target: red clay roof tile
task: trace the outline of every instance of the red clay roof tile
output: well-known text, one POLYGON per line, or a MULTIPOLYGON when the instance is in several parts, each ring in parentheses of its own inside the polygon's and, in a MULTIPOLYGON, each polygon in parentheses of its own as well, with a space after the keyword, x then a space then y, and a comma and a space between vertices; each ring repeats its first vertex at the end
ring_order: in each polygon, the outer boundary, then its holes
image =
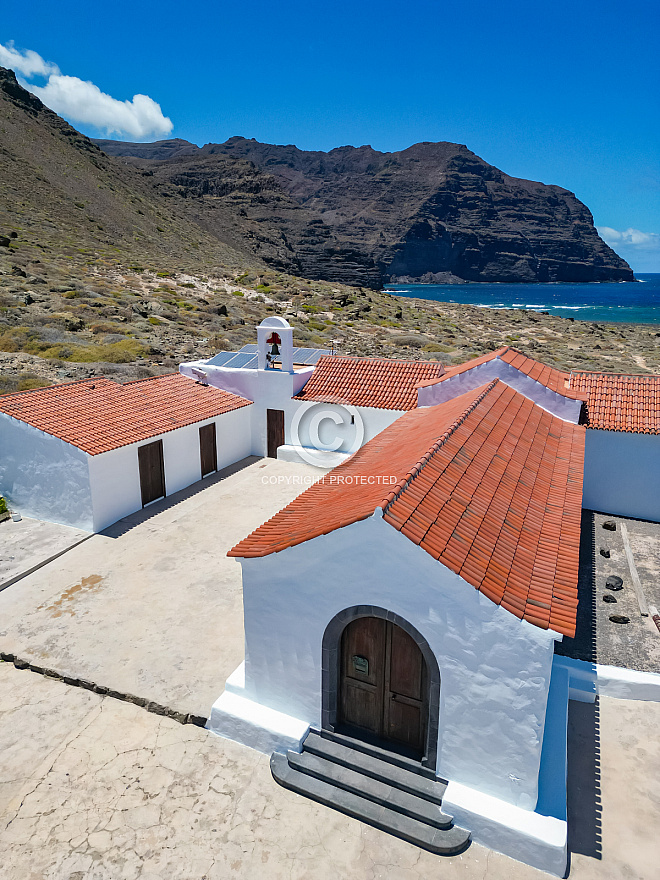
POLYGON ((425 380, 435 380, 443 374, 444 367, 438 362, 430 362, 331 356, 323 356, 319 360, 310 378, 296 399, 308 401, 317 401, 405 411, 417 407, 417 387, 425 380))
POLYGON ((384 520, 494 601, 535 625, 573 636, 575 631, 582 481, 585 429, 551 415, 499 380, 490 383, 437 406, 413 410, 401 417, 372 441, 232 549, 230 557, 264 556, 369 517, 381 506, 384 520), (347 485, 347 477, 392 475, 397 481, 391 486, 380 483, 347 485))
POLYGON ((219 389, 201 385, 177 373, 122 384, 103 378, 78 381, 1 396, 0 411, 77 447, 91 455, 99 454, 229 412, 251 404, 249 400, 219 389))
POLYGON ((573 371, 570 378, 571 388, 586 394, 585 423, 588 428, 604 430, 652 434, 660 434, 660 375, 626 375, 603 373, 573 371))

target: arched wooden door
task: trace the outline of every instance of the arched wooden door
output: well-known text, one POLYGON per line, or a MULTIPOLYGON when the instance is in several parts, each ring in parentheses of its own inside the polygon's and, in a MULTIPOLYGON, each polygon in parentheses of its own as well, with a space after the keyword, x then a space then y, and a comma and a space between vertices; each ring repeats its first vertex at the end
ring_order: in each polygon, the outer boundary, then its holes
POLYGON ((342 633, 340 670, 339 723, 358 732, 362 731, 376 738, 407 747, 421 756, 425 745, 428 711, 427 678, 426 664, 418 645, 403 629, 388 620, 372 617, 361 617, 348 624, 342 633))

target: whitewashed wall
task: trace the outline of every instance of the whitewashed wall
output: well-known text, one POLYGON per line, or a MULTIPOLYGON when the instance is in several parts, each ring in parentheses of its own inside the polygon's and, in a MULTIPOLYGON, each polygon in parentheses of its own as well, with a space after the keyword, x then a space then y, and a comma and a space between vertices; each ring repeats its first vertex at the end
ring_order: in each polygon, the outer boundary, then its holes
POLYGON ((298 440, 302 446, 316 448, 315 436, 310 436, 311 416, 324 416, 334 414, 339 422, 325 417, 319 425, 319 439, 324 443, 332 444, 337 440, 342 439, 341 451, 354 451, 372 439, 406 412, 368 407, 348 407, 337 404, 296 400, 290 400, 284 405, 285 417, 285 444, 294 444, 296 438, 292 429, 295 420, 298 426, 297 430, 298 440), (354 411, 356 424, 351 424, 351 415, 354 411), (362 438, 358 445, 354 447, 354 440, 362 438))
POLYGON ((660 435, 651 435, 587 429, 586 434, 583 507, 616 515, 635 517, 660 522, 660 435))
POLYGON ((166 494, 170 495, 201 480, 201 469, 199 431, 200 426, 216 422, 217 466, 221 469, 249 455, 251 450, 251 407, 244 407, 220 416, 153 437, 148 440, 90 457, 89 471, 94 514, 94 531, 100 531, 125 516, 142 508, 137 447, 162 439, 165 476, 166 494))
POLYGON ((357 605, 377 605, 401 615, 425 637, 437 658, 441 676, 437 774, 526 809, 533 809, 537 799, 538 776, 555 635, 520 620, 493 603, 383 521, 379 513, 369 519, 265 558, 242 560, 245 627, 245 697, 315 726, 320 725, 322 693, 321 650, 324 631, 332 618, 343 609, 357 605))
POLYGON ((454 398, 498 378, 549 412, 565 420, 578 424, 582 403, 565 397, 547 388, 519 371, 499 358, 495 358, 454 376, 450 376, 433 385, 418 389, 418 406, 432 406, 454 398))
POLYGON ((93 531, 93 520, 87 454, 67 443, 0 412, 0 493, 23 515, 93 531))

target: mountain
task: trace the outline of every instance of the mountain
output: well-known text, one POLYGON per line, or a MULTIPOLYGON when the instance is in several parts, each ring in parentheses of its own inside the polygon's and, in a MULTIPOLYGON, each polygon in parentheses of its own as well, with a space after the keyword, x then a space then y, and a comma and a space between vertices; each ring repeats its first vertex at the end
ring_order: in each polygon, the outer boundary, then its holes
POLYGON ((0 67, 0 235, 12 230, 41 251, 47 260, 49 253, 80 263, 85 261, 86 252, 98 254, 110 261, 153 263, 161 268, 196 269, 221 265, 236 268, 262 265, 252 253, 200 228, 173 200, 164 199, 140 171, 109 158, 98 146, 59 117, 34 96, 19 85, 13 72, 0 67))
MULTIPOLYGON (((19 85, 13 72, 0 68, 0 394, 58 381, 105 375, 123 381, 175 370, 180 361, 204 357, 254 341, 254 328, 268 315, 281 314, 291 322, 298 345, 337 349, 344 354, 440 360, 455 364, 511 342, 542 361, 562 368, 601 369, 635 373, 660 369, 655 327, 592 324, 524 311, 496 311, 399 297, 377 290, 384 278, 419 274, 451 263, 437 259, 438 241, 452 254, 459 240, 457 217, 466 224, 467 172, 456 172, 456 163, 468 159, 476 169, 471 186, 476 193, 479 179, 486 194, 512 186, 504 176, 456 145, 420 145, 400 154, 379 154, 367 147, 314 154, 237 139, 201 149, 180 139, 136 146, 103 141, 104 152, 19 85), (429 205, 454 180, 455 219, 438 221, 429 205), (421 230, 425 211, 429 218, 426 238, 421 230), (412 252, 421 264, 413 267, 412 252)), ((553 271, 573 271, 580 262, 631 277, 629 270, 595 235, 587 210, 561 190, 517 182, 523 194, 513 206, 529 226, 529 215, 551 199, 576 215, 573 238, 547 211, 546 254, 564 237, 563 263, 558 256, 553 271)), ((492 271, 502 272, 503 254, 514 250, 492 231, 504 223, 501 197, 490 224, 476 222, 472 234, 479 248, 490 234, 497 256, 492 271)), ((483 195, 473 210, 474 219, 492 195, 483 195)))
POLYGON ((155 186, 163 193, 183 197, 194 220, 216 234, 229 223, 225 212, 241 219, 239 225, 256 224, 259 232, 250 245, 254 253, 271 266, 308 277, 376 287, 385 282, 436 281, 543 282, 634 281, 631 267, 599 238, 589 209, 569 191, 557 186, 510 177, 461 145, 449 143, 420 143, 400 152, 382 153, 368 147, 339 147, 328 152, 312 152, 235 137, 222 144, 208 144, 201 148, 181 140, 142 144, 98 141, 104 151, 153 174, 155 186))

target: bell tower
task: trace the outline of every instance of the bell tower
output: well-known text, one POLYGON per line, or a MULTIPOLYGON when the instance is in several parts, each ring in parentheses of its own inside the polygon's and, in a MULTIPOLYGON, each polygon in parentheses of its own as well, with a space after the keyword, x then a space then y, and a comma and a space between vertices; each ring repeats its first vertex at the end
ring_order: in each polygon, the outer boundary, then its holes
POLYGON ((293 330, 285 318, 273 316, 264 319, 257 329, 258 359, 258 370, 276 369, 276 363, 282 372, 293 373, 293 330))

